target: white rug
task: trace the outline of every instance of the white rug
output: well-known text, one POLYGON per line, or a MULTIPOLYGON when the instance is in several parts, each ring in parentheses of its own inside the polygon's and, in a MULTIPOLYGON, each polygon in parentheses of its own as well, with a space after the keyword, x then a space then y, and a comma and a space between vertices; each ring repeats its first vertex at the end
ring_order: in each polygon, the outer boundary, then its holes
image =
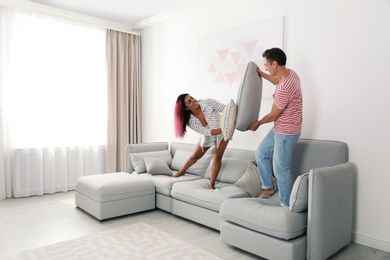
POLYGON ((189 259, 221 259, 206 251, 197 247, 187 243, 152 226, 144 223, 139 223, 113 229, 96 234, 76 239, 66 241, 18 253, 5 259, 96 259, 189 259))

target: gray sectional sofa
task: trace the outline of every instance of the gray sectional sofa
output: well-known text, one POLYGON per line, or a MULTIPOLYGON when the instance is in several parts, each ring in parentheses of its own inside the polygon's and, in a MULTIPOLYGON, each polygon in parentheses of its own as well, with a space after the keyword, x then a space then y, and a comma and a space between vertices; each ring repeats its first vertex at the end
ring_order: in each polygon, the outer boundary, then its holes
POLYGON ((255 151, 249 150, 227 148, 222 161, 222 166, 217 179, 215 190, 209 190, 210 165, 212 150, 207 152, 204 157, 188 170, 186 174, 178 178, 172 178, 165 174, 148 173, 149 165, 145 165, 146 158, 157 158, 165 161, 173 172, 178 171, 195 148, 195 144, 158 142, 157 143, 127 144, 126 172, 154 181, 156 189, 156 207, 220 231, 222 241, 230 245, 268 259, 325 259, 351 242, 353 187, 353 180, 357 170, 354 164, 348 162, 348 146, 344 143, 335 141, 300 139, 294 149, 291 168, 292 176, 295 181, 289 208, 281 207, 277 193, 269 199, 252 198, 246 190, 237 187, 235 183, 242 181, 249 164, 255 160, 255 151))

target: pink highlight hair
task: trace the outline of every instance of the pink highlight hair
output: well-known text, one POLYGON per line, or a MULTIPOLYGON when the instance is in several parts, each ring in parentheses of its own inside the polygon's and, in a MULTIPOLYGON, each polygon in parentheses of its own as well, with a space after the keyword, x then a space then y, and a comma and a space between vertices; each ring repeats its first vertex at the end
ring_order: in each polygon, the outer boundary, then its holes
POLYGON ((185 104, 184 100, 187 95, 188 97, 188 94, 182 94, 178 96, 175 106, 174 117, 174 126, 175 136, 179 138, 183 138, 185 134, 186 131, 186 127, 188 123, 190 115, 190 112, 185 109, 185 104))

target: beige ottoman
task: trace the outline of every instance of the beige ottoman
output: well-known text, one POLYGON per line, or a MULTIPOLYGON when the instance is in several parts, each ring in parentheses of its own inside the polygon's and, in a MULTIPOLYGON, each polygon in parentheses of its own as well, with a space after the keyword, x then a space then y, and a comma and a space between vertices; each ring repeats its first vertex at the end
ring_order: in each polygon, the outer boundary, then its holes
POLYGON ((155 186, 152 180, 147 179, 124 172, 120 172, 116 173, 112 173, 84 176, 78 178, 75 187, 75 202, 76 206, 82 209, 98 219, 101 220, 153 209, 155 208, 155 186))

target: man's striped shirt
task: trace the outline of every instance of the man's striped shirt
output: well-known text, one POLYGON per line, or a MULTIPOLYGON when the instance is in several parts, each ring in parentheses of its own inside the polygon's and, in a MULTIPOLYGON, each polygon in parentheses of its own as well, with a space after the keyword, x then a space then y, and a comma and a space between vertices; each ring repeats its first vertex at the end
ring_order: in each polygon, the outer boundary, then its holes
POLYGON ((278 133, 283 134, 291 135, 300 134, 302 129, 302 120, 303 116, 302 111, 303 105, 301 88, 300 84, 300 80, 298 76, 293 70, 289 69, 289 75, 283 80, 277 83, 274 95, 274 103, 279 109, 283 109, 283 111, 275 121, 274 124, 274 128, 278 133))

